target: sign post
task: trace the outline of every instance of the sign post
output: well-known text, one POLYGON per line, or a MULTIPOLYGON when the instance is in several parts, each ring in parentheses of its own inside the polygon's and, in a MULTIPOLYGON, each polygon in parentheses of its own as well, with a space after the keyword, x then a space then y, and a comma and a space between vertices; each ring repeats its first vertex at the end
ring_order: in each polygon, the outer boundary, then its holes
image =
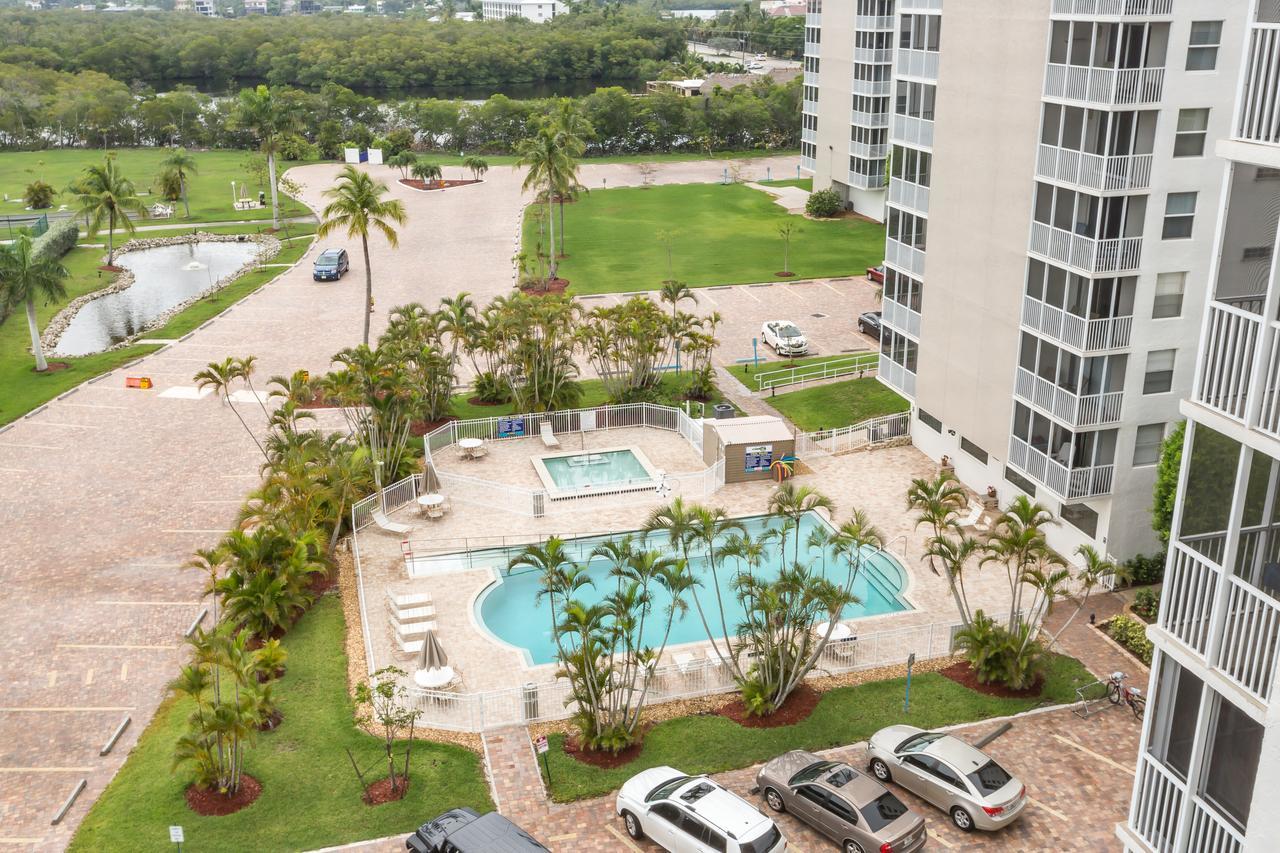
POLYGON ((184 839, 184 831, 182 826, 175 825, 169 827, 169 837, 171 842, 177 844, 177 849, 180 853, 184 839))
POLYGON ((904 713, 909 711, 909 701, 912 670, 916 657, 914 652, 909 655, 907 662, 907 669, 906 688, 904 700, 904 713))
POLYGON ((758 350, 758 337, 752 337, 753 355, 753 370, 758 372, 759 355, 758 350))
POLYGON ((536 738, 534 743, 536 751, 542 758, 543 765, 547 776, 548 784, 551 784, 551 775, 548 762, 546 755, 549 750, 548 739, 546 735, 541 735, 536 738))

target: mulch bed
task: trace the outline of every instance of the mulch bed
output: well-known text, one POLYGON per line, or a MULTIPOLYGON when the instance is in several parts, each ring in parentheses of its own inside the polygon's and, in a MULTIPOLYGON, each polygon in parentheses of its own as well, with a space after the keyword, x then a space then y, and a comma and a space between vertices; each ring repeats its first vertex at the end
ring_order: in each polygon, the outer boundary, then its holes
POLYGON ((780 708, 767 717, 748 716, 743 700, 738 699, 718 708, 717 713, 749 728, 773 728, 796 724, 808 718, 819 703, 821 694, 809 685, 801 685, 794 690, 780 708))
POLYGON ((362 798, 367 805, 374 806, 403 799, 407 792, 409 781, 403 778, 399 780, 399 786, 397 791, 393 793, 391 789, 391 778, 384 778, 370 785, 367 792, 362 798))
POLYGON ((115 273, 123 272, 125 268, 113 265, 102 265, 96 268, 100 271, 115 273))
POLYGON ((780 272, 776 272, 773 274, 777 277, 793 277, 797 274, 793 272, 782 271, 780 272))
POLYGON ((283 713, 276 709, 263 723, 258 726, 258 730, 261 732, 273 731, 279 726, 283 719, 283 713))
POLYGON ((250 775, 242 773, 240 785, 235 795, 226 796, 216 791, 198 787, 193 784, 186 789, 185 796, 188 807, 202 816, 223 816, 232 814, 253 803, 261 793, 262 787, 260 782, 250 775))
POLYGON ((479 183, 479 180, 448 180, 432 181, 429 185, 421 180, 411 178, 407 179, 401 178, 398 183, 419 190, 426 191, 441 190, 453 187, 462 186, 479 183))
POLYGON ((323 595, 336 584, 336 572, 330 571, 317 573, 312 575, 308 584, 310 593, 317 598, 323 595))
POLYGON ((316 393, 311 401, 298 405, 302 409, 318 409, 337 408, 338 405, 325 399, 323 395, 316 393))
POLYGON ((540 282, 520 285, 522 292, 527 294, 536 296, 541 295, 548 295, 563 294, 566 290, 570 282, 566 279, 562 278, 549 279, 544 283, 540 282))
POLYGON ((505 405, 507 401, 486 401, 477 396, 474 396, 467 399, 468 404, 475 406, 498 406, 505 405))
POLYGON ((444 418, 431 421, 412 421, 410 427, 410 435, 414 437, 421 437, 447 423, 458 419, 452 415, 444 418))
POLYGON ((47 367, 45 371, 38 371, 34 366, 30 368, 31 372, 43 374, 47 373, 51 373, 64 370, 70 367, 69 363, 63 362, 47 362, 47 367))
POLYGON ((622 766, 634 760, 641 752, 643 745, 642 740, 616 754, 605 751, 583 749, 575 736, 567 736, 564 742, 564 752, 572 758, 580 762, 597 768, 610 769, 622 766))
POLYGON ((939 671, 940 674, 962 685, 982 694, 1003 698, 1037 698, 1043 689, 1044 679, 1042 675, 1030 687, 1020 690, 1015 690, 1003 685, 991 683, 989 684, 978 681, 977 674, 966 661, 961 661, 939 671))

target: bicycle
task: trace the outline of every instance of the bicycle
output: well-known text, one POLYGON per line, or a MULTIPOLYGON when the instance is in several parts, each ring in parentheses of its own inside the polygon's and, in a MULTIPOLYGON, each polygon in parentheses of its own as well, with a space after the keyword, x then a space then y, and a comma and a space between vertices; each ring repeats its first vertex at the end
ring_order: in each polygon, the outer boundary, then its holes
POLYGON ((1145 706, 1146 700, 1140 688, 1125 685, 1124 681, 1128 677, 1124 672, 1112 672, 1107 681, 1107 697, 1113 705, 1127 704, 1131 709, 1136 719, 1142 720, 1145 712, 1145 706))

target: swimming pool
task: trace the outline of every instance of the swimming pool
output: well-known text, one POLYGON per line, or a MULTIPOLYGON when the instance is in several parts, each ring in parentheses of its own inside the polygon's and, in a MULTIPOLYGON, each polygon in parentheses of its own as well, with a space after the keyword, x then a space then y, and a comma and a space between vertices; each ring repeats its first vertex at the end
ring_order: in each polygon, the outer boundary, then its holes
POLYGON ((614 487, 634 484, 643 488, 652 487, 659 477, 642 453, 636 448, 609 448, 594 451, 545 454, 533 457, 532 461, 545 487, 551 492, 579 492, 598 487, 614 487))
MULTIPOLYGON (((522 650, 531 665, 555 662, 555 648, 551 633, 550 603, 537 595, 541 575, 534 569, 518 569, 507 575, 504 569, 521 548, 495 548, 469 554, 472 565, 491 565, 502 578, 482 592, 473 606, 477 622, 499 641, 522 650)), ((880 551, 866 559, 852 589, 860 601, 844 609, 841 618, 850 619, 912 609, 901 595, 906 585, 906 572, 893 556, 880 551)), ((588 605, 599 602, 615 583, 607 577, 609 564, 605 559, 589 560, 590 553, 606 536, 566 540, 566 549, 575 559, 585 562, 596 585, 584 587, 574 595, 588 605)), ((721 636, 712 575, 705 559, 691 558, 691 569, 701 585, 697 591, 717 639, 721 636)), ((688 610, 673 621, 668 646, 707 641, 707 635, 691 598, 688 610)), ((734 631, 745 614, 729 584, 737 566, 726 560, 717 567, 729 632, 734 631)), ((846 565, 829 550, 801 546, 801 557, 813 560, 815 569, 837 583, 845 582, 846 565)), ((664 612, 670 600, 664 588, 652 585, 653 606, 642 640, 655 645, 661 642, 661 631, 665 626, 664 612)), ((753 536, 779 523, 773 516, 756 516, 738 519, 753 536)), ((815 514, 801 518, 799 532, 803 544, 816 527, 831 527, 815 514)), ((757 577, 776 578, 781 564, 776 553, 756 570, 757 577)), ((670 550, 664 534, 650 540, 650 546, 664 552, 670 550)))

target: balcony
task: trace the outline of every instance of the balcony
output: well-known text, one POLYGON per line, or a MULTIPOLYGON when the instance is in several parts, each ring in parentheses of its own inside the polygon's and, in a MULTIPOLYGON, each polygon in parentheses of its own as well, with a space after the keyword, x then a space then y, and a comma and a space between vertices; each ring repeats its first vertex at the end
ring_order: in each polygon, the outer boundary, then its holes
POLYGON ((855 110, 851 114, 851 124, 855 126, 874 128, 883 128, 888 126, 888 113, 871 113, 855 110))
POLYGON ((858 63, 871 64, 890 64, 893 60, 893 49, 880 49, 855 47, 853 55, 853 61, 858 63))
POLYGON ((850 155, 856 157, 873 160, 877 159, 882 160, 888 155, 888 144, 870 144, 858 142, 851 142, 849 150, 850 155))
POLYGON ((854 95, 873 97, 888 97, 891 89, 891 80, 887 79, 881 80, 876 80, 854 79, 852 83, 852 91, 854 95))
POLYGON ((1128 105, 1155 104, 1161 101, 1165 68, 1149 68, 1119 69, 1049 63, 1045 77, 1044 96, 1104 107, 1128 105))
POLYGON ((1152 155, 1103 156, 1042 144, 1038 147, 1036 175, 1040 177, 1063 182, 1100 192, 1123 192, 1145 190, 1150 186, 1152 155))
POLYGON ((850 171, 848 175, 848 184, 852 187, 869 190, 882 189, 885 185, 884 177, 882 173, 872 174, 866 174, 850 171))
POLYGON ((919 339, 921 318, 920 313, 891 299, 882 300, 882 320, 884 324, 893 328, 914 338, 919 339))
MULTIPOLYGON (((1260 312, 1264 295, 1251 297, 1232 297, 1215 299, 1209 303, 1209 314, 1199 356, 1193 400, 1245 424, 1251 394, 1257 353, 1262 343, 1264 325, 1260 312)), ((1263 422, 1274 431, 1276 405, 1275 393, 1271 391, 1263 422)), ((1274 343, 1266 374, 1273 376, 1277 366, 1274 343)), ((1269 382, 1268 387, 1275 388, 1274 382, 1269 382)))
POLYGON ((1218 814, 1216 810, 1197 795, 1188 792, 1185 783, 1146 751, 1140 755, 1137 771, 1136 793, 1128 826, 1151 850, 1162 852, 1182 849, 1196 853, 1241 853, 1244 843, 1243 835, 1218 814), (1177 844, 1186 805, 1190 805, 1190 818, 1183 847, 1177 844))
POLYGON ((1117 423, 1120 419, 1123 393, 1119 391, 1085 395, 1078 395, 1022 367, 1018 367, 1015 380, 1015 394, 1071 427, 1093 427, 1117 423))
POLYGON ((1172 15, 1173 0, 1052 0, 1051 15, 1057 17, 1116 18, 1134 18, 1167 17, 1172 15))
POLYGON ((901 76, 907 76, 935 80, 938 76, 939 53, 935 51, 916 50, 903 48, 898 50, 896 62, 896 73, 901 76))
POLYGON ((928 213, 931 188, 892 177, 889 184, 888 201, 898 206, 924 215, 928 213))
POLYGON ((884 31, 893 31, 896 26, 896 16, 873 16, 857 15, 855 21, 855 28, 859 30, 884 31))
POLYGON ((1231 681, 1250 695, 1263 702, 1269 702, 1272 692, 1277 654, 1277 644, 1280 639, 1280 603, 1239 577, 1231 576, 1226 578, 1223 594, 1226 605, 1214 666, 1231 681))
POLYGON ((1200 554, 1178 541, 1174 546, 1172 557, 1167 565, 1158 624, 1185 645, 1202 656, 1208 655, 1211 615, 1214 609, 1220 572, 1200 554))
POLYGON ((932 120, 913 117, 895 113, 892 120, 890 137, 894 141, 901 142, 906 144, 928 148, 933 148, 934 124, 932 120))
POLYGON ((801 137, 804 142, 816 143, 817 135, 816 129, 802 128, 802 133, 801 137))
POLYGON ((821 27, 821 12, 810 12, 806 11, 805 18, 805 27, 821 27))
POLYGON ((885 354, 881 353, 877 373, 878 378, 883 382, 910 399, 914 400, 916 391, 916 374, 888 358, 885 354))
POLYGON ((1060 343, 1084 353, 1124 348, 1129 346, 1133 317, 1129 316, 1087 319, 1024 294, 1022 310, 1022 325, 1060 343))
POLYGON ((815 87, 819 85, 819 76, 818 72, 806 70, 803 73, 803 84, 807 86, 813 86, 815 87))
POLYGON ((1137 270, 1141 261, 1142 237, 1133 237, 1106 239, 1095 239, 1033 220, 1031 232, 1030 250, 1044 257, 1066 265, 1083 274, 1104 273, 1114 273, 1137 270))
POLYGON ((1011 436, 1009 462, 1029 477, 1042 484, 1064 500, 1084 499, 1108 495, 1112 489, 1114 467, 1110 465, 1081 468, 1068 468, 1016 436, 1011 436))
POLYGON ((1280 80, 1280 24, 1268 24, 1254 23, 1249 38, 1249 51, 1245 73, 1244 87, 1235 137, 1242 140, 1270 144, 1280 144, 1280 111, 1277 107, 1276 90, 1280 80))
POLYGON ((902 271, 920 278, 924 275, 925 265, 925 252, 902 243, 892 238, 887 238, 885 246, 885 261, 902 271))
POLYGON ((943 0, 900 0, 898 7, 898 12, 919 12, 940 11, 943 7, 943 0))
POLYGON ((802 170, 812 174, 816 169, 816 162, 815 158, 804 156, 802 153, 800 165, 802 170))

